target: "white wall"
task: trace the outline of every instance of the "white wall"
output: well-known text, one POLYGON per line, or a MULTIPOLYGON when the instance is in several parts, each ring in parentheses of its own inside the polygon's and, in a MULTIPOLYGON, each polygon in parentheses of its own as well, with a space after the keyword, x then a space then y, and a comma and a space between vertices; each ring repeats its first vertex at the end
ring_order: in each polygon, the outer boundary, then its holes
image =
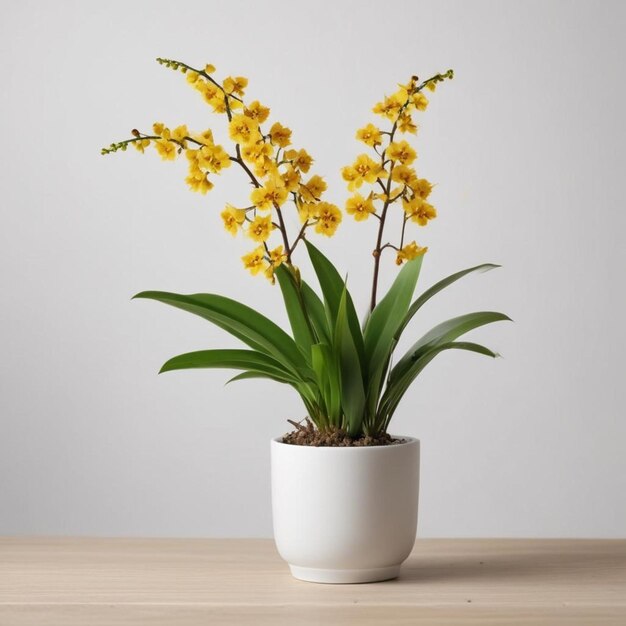
MULTIPOLYGON (((233 341, 203 321, 151 302, 129 302, 133 292, 151 288, 183 292, 212 291, 237 297, 284 321, 278 291, 242 272, 238 257, 247 247, 223 233, 218 214, 227 199, 238 203, 248 191, 233 169, 205 199, 184 189, 184 163, 163 163, 153 154, 100 156, 99 148, 157 120, 199 128, 221 125, 180 76, 155 64, 155 56, 169 56, 251 77, 249 94, 272 106, 274 117, 293 128, 295 141, 310 150, 331 186, 330 198, 341 204, 347 195, 338 172, 360 149, 352 135, 369 117, 370 106, 400 81, 453 67, 457 77, 434 93, 418 138, 420 172, 439 184, 433 198, 441 216, 418 236, 429 247, 421 285, 485 260, 504 264, 504 269, 468 279, 428 305, 412 332, 469 310, 492 309, 508 312, 516 321, 475 332, 474 337, 504 354, 497 362, 470 354, 447 354, 431 365, 402 405, 392 430, 421 437, 423 452, 420 534, 424 536, 625 536, 626 520, 625 326, 624 91, 623 76, 625 5, 619 2, 319 2, 315 5, 273 1, 99 2, 3 2, 0 26, 1 127, 0 334, 0 533, 270 536, 268 439, 287 430, 286 419, 304 416, 296 397, 286 388, 253 382, 224 387, 227 372, 155 373, 165 358, 188 350, 233 345, 233 341)), ((365 307, 374 226, 348 222, 334 241, 320 242, 346 272, 365 307)), ((387 282, 396 270, 391 259, 385 268, 387 282)))

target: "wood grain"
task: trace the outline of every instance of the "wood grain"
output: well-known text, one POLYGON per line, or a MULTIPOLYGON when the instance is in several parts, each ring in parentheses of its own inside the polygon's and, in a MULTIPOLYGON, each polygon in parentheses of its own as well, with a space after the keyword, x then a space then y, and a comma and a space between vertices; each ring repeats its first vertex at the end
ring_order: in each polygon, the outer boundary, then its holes
POLYGON ((626 625, 626 540, 418 540, 399 580, 367 585, 317 585, 293 580, 270 540, 29 538, 0 538, 0 626, 85 626, 146 624, 158 626, 225 625, 387 625, 432 624, 607 625, 626 625))

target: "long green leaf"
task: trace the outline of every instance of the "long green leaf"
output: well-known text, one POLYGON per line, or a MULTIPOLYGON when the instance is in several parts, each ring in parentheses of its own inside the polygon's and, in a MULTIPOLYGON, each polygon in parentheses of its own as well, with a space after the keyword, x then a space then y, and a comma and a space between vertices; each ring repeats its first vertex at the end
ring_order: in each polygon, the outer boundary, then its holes
POLYGON ((501 313, 488 311, 470 313, 448 320, 434 327, 414 344, 390 372, 390 380, 392 381, 401 377, 409 370, 412 364, 431 348, 453 341, 467 332, 490 323, 501 321, 511 321, 509 317, 501 313))
POLYGON ((389 353, 393 343, 394 335, 404 319, 408 310, 422 265, 423 256, 419 256, 404 265, 387 293, 374 309, 368 319, 364 332, 365 352, 370 368, 378 368, 389 353))
POLYGON ((330 424, 336 426, 340 426, 341 408, 341 397, 340 376, 339 372, 338 361, 330 347, 326 344, 321 343, 312 346, 312 366, 317 378, 320 391, 323 397, 326 416, 330 424))
POLYGON ((417 312, 428 300, 448 286, 452 284, 461 278, 473 272, 485 272, 502 266, 488 263, 476 266, 460 271, 445 278, 435 284, 421 294, 411 305, 402 323, 396 332, 395 337, 397 341, 406 326, 417 312))
POLYGON ((312 325, 309 319, 308 313, 304 303, 300 287, 297 282, 292 270, 283 264, 276 269, 275 274, 278 279, 279 284, 295 341, 307 360, 310 361, 311 351, 311 347, 315 342, 312 325))
POLYGON ((384 383, 385 378, 396 342, 394 336, 405 317, 412 298, 421 268, 423 257, 421 256, 406 263, 397 276, 387 293, 374 309, 367 320, 364 332, 364 345, 367 368, 367 409, 368 421, 375 420, 376 409, 384 383))
POLYGON ((297 378, 274 359, 262 353, 251 350, 233 349, 215 349, 196 351, 179 355, 168 360, 162 367, 159 373, 176 370, 203 368, 222 368, 260 371, 289 382, 299 382, 297 378))
POLYGON ((324 343, 330 346, 332 334, 329 327, 323 302, 311 287, 305 281, 301 281, 301 292, 304 304, 310 321, 313 327, 316 337, 318 343, 324 343))
POLYGON ((264 372, 252 370, 248 370, 241 373, 229 379, 226 383, 227 384, 238 381, 252 379, 268 379, 273 380, 282 384, 290 384, 285 381, 281 379, 272 376, 264 372))
POLYGON ((365 389, 358 351, 348 322, 347 307, 347 289, 344 287, 338 310, 335 331, 335 339, 334 344, 339 357, 339 365, 341 377, 341 405, 347 421, 348 431, 351 436, 362 434, 365 404, 365 389))
POLYGON ((437 355, 446 350, 452 349, 467 350, 495 358, 498 354, 479 344, 468 342, 447 342, 429 348, 418 356, 405 371, 402 375, 390 381, 382 397, 379 409, 381 424, 386 427, 400 401, 405 393, 419 374, 437 355))
POLYGON ((254 349, 265 353, 279 361, 285 366, 295 368, 301 375, 305 375, 310 371, 302 354, 294 341, 289 335, 273 322, 253 309, 229 298, 213 294, 200 294, 186 295, 156 291, 144 291, 133 297, 159 301, 202 317, 233 335, 254 349))
MULTIPOLYGON (((329 259, 307 240, 305 240, 308 253, 319 282, 326 305, 327 314, 330 328, 335 328, 340 303, 344 292, 345 282, 329 259)), ((345 289, 346 309, 346 317, 361 363, 364 364, 364 352, 362 331, 350 293, 345 289)))

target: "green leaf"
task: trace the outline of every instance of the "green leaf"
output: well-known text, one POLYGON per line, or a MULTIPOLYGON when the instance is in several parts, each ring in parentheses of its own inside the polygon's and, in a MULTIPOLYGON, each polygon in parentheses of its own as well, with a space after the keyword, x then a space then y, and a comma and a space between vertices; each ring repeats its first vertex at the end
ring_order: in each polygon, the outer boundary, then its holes
POLYGON ((498 354, 479 344, 468 342, 446 342, 429 348, 415 357, 404 371, 402 375, 390 380, 381 400, 379 411, 382 425, 386 428, 402 397, 422 370, 439 354, 446 350, 452 349, 467 350, 495 358, 498 354))
POLYGON ((391 381, 402 377, 415 361, 423 354, 434 347, 454 340, 469 331, 487 324, 499 321, 511 321, 509 317, 501 313, 489 312, 476 312, 463 315, 446 321, 434 327, 413 345, 391 371, 390 376, 391 381))
POLYGON ((298 382, 298 380, 276 360, 262 353, 250 350, 234 349, 215 349, 196 351, 179 355, 167 361, 162 367, 159 373, 176 370, 203 368, 222 368, 248 370, 253 370, 266 373, 287 382, 298 382))
POLYGON ((368 370, 367 375, 367 390, 368 394, 367 405, 368 420, 374 422, 376 410, 392 354, 396 344, 394 337, 406 314, 412 298, 422 265, 423 255, 406 263, 401 270, 387 293, 374 309, 367 320, 364 332, 364 341, 365 357, 368 370))
POLYGON ((357 436, 363 432, 363 423, 365 404, 365 389, 358 351, 348 322, 347 303, 347 289, 344 287, 338 310, 334 339, 334 344, 338 354, 341 379, 341 403, 348 427, 348 431, 351 436, 357 436))
POLYGON ((406 326, 417 312, 428 300, 448 286, 452 284, 461 278, 473 272, 485 272, 502 266, 494 264, 483 264, 464 270, 460 271, 445 278, 438 282, 423 293, 412 303, 402 323, 398 329, 395 336, 396 342, 406 326))
POLYGON ((364 332, 365 352, 370 368, 375 369, 379 367, 381 362, 388 356, 394 344, 393 339, 398 328, 406 316, 422 265, 423 256, 419 256, 404 265, 387 293, 374 309, 368 319, 364 332))
MULTIPOLYGON (((345 283, 330 260, 321 253, 315 246, 305 239, 307 250, 322 291, 326 305, 326 310, 330 328, 335 328, 340 303, 344 293, 345 283)), ((347 322, 351 331, 361 363, 364 364, 364 353, 362 332, 350 292, 345 290, 347 322)))
POLYGON ((318 386, 322 395, 327 418, 330 424, 336 426, 340 426, 341 410, 341 398, 340 377, 337 359, 330 348, 327 344, 320 343, 312 346, 312 366, 318 381, 318 386))
POLYGON ((300 288, 294 275, 292 270, 282 263, 274 272, 278 280, 295 341, 307 360, 310 360, 311 347, 315 340, 313 333, 313 329, 307 313, 300 288))
POLYGON ((331 340, 331 332, 328 325, 328 320, 326 316, 324 305, 322 301, 312 288, 305 282, 305 281, 301 281, 301 291, 303 302, 314 331, 318 343, 324 343, 330 346, 331 340))
POLYGON ((295 342, 289 335, 273 322, 253 309, 229 298, 213 294, 201 294, 185 295, 156 291, 144 291, 133 297, 159 301, 202 317, 228 332, 242 341, 252 348, 273 357, 285 366, 296 370, 299 377, 312 376, 303 356, 295 342))
POLYGON ((284 384, 289 384, 284 381, 280 379, 274 377, 266 373, 258 371, 245 371, 233 377, 226 382, 227 385, 233 382, 250 379, 269 379, 284 384))
POLYGON ((341 277, 332 263, 315 246, 305 239, 305 244, 314 270, 317 276, 328 311, 330 326, 334 327, 337 314, 344 286, 344 281, 341 277))

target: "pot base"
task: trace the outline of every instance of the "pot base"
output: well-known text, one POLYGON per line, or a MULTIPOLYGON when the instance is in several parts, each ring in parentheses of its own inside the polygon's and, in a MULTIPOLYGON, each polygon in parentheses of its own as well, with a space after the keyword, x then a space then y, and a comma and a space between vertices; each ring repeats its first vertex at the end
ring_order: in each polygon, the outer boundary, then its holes
POLYGON ((395 565, 381 568, 365 569, 324 569, 295 566, 296 565, 289 565, 292 575, 297 579, 309 582, 328 584, 348 584, 377 582, 395 578, 399 575, 400 569, 400 565, 395 565))

